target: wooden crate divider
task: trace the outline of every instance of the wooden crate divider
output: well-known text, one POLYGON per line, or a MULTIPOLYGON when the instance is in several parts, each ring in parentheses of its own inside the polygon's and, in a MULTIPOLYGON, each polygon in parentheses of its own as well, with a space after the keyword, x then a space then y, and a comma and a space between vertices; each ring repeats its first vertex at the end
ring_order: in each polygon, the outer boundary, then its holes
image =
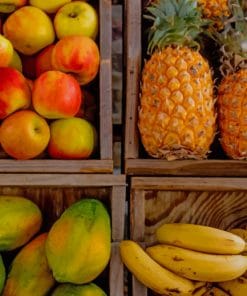
MULTIPOLYGON (((240 227, 247 228, 247 183, 246 178, 214 178, 192 177, 183 178, 181 177, 131 177, 130 200, 130 238, 145 247, 156 242, 155 233, 157 227, 164 223, 190 223, 211 226, 226 230, 240 227)), ((141 296, 154 295, 132 275, 132 296, 141 296)))
POLYGON ((112 103, 112 64, 111 60, 112 44, 112 5, 111 1, 103 0, 98 0, 99 14, 99 46, 101 58, 100 62, 99 79, 99 129, 98 134, 99 146, 97 159, 77 160, 56 160, 47 158, 46 154, 40 159, 25 160, 23 161, 11 159, 0 149, 0 173, 71 173, 113 173, 113 149, 112 144, 113 140, 112 103))
POLYGON ((111 258, 109 264, 108 284, 109 290, 109 296, 124 296, 124 268, 120 258, 119 249, 119 243, 124 237, 125 220, 126 182, 124 175, 76 174, 73 175, 65 174, 0 174, 0 195, 16 195, 28 197, 39 206, 43 214, 44 222, 42 229, 47 231, 51 225, 69 205, 81 198, 96 198, 102 201, 107 207, 111 216, 112 230, 112 247, 111 258))
MULTIPOLYGON (((175 176, 240 176, 247 176, 247 162, 243 160, 217 159, 219 156, 215 156, 214 159, 200 160, 184 160, 168 161, 160 159, 155 159, 150 157, 144 153, 142 147, 137 126, 141 71, 143 58, 142 53, 142 43, 143 45, 142 34, 144 31, 142 27, 142 16, 143 6, 149 1, 143 0, 136 0, 134 1, 126 1, 125 8, 125 52, 126 68, 125 77, 126 103, 125 126, 125 148, 124 156, 125 160, 124 169, 126 174, 136 176, 148 176, 152 175, 175 176)), ((225 155, 220 155, 221 158, 226 158, 225 155)))

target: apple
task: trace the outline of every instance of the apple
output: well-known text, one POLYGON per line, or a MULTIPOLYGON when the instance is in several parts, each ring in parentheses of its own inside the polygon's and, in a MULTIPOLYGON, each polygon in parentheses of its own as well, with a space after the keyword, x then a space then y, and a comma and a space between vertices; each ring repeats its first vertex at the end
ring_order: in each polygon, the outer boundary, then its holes
POLYGON ((55 34, 52 22, 50 18, 43 11, 38 8, 31 6, 25 6, 10 14, 6 20, 3 26, 3 31, 6 38, 9 39, 15 49, 22 53, 26 55, 32 55, 36 53, 42 49, 50 44, 52 44, 55 39, 55 34))
POLYGON ((33 158, 37 156, 44 151, 47 146, 49 142, 50 136, 50 130, 48 124, 45 119, 40 116, 36 113, 30 110, 22 110, 14 113, 7 117, 2 123, 0 128, 0 132, 1 144, 3 149, 7 154, 16 159, 29 159, 33 158))
POLYGON ((0 12, 3 13, 11 13, 18 8, 22 6, 26 5, 27 1, 28 0, 0 0, 0 12))
POLYGON ((14 68, 20 72, 22 72, 22 62, 20 57, 18 53, 17 54, 17 50, 16 52, 14 49, 12 58, 8 66, 14 68))
POLYGON ((13 55, 13 47, 10 41, 2 35, 0 33, 0 67, 4 67, 8 66, 12 59, 13 55))
POLYGON ((78 1, 74 1, 65 5, 58 10, 55 16, 54 21, 54 26, 57 37, 61 39, 66 36, 76 35, 80 35, 87 36, 93 39, 95 39, 97 35, 98 31, 98 16, 96 11, 93 6, 85 2, 78 1))
POLYGON ((88 159, 94 150, 95 142, 95 130, 93 126, 89 122, 84 119, 74 117, 72 118, 64 119, 60 119, 55 121, 51 123, 50 128, 51 137, 48 146, 48 151, 49 155, 53 158, 60 159, 88 159))
POLYGON ((32 101, 35 111, 44 117, 49 119, 53 119, 66 118, 74 116, 78 111, 82 102, 83 97, 81 91, 80 86, 76 80, 70 75, 59 71, 47 71, 42 74, 35 80, 32 93, 32 101))
POLYGON ((30 5, 37 7, 48 13, 54 13, 61 7, 67 3, 71 2, 71 0, 29 0, 30 5))
POLYGON ((42 73, 53 69, 51 62, 51 59, 52 51, 55 45, 53 44, 52 44, 42 50, 37 56, 35 62, 35 67, 36 77, 40 76, 42 73))
POLYGON ((15 111, 19 109, 29 108, 31 101, 31 91, 25 78, 20 72, 13 68, 7 67, 2 67, 0 70, 0 119, 3 119, 15 111))
POLYGON ((67 36, 59 40, 52 51, 52 66, 57 70, 65 72, 73 73, 77 74, 75 77, 79 82, 82 85, 88 84, 90 82, 95 78, 98 72, 99 68, 100 56, 98 47, 94 40, 86 36, 74 35, 76 36, 67 36))

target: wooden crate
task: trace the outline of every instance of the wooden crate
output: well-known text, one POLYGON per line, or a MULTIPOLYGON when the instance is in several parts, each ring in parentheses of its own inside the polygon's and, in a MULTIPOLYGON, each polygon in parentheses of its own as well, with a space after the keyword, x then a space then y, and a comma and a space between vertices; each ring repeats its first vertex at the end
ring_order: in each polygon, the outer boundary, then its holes
POLYGON ((113 134, 112 127, 112 65, 111 61, 112 29, 112 24, 111 20, 112 16, 112 6, 111 1, 101 0, 94 0, 93 3, 98 8, 99 20, 99 46, 101 58, 99 75, 94 81, 92 87, 90 87, 97 98, 99 118, 97 118, 97 123, 98 139, 99 143, 97 151, 94 156, 87 160, 59 160, 49 159, 46 153, 38 158, 32 160, 18 161, 11 159, 0 149, 0 173, 23 173, 27 172, 40 173, 112 173, 113 169, 112 134, 113 134))
POLYGON ((145 151, 141 143, 137 126, 140 85, 141 73, 144 56, 144 48, 141 46, 145 43, 142 33, 146 30, 143 28, 142 17, 143 7, 149 0, 136 0, 134 1, 126 1, 125 6, 125 18, 126 22, 124 26, 125 30, 125 62, 126 66, 125 77, 125 90, 126 102, 125 125, 125 173, 129 175, 161 175, 200 176, 247 176, 247 161, 238 161, 227 159, 221 148, 217 139, 212 146, 212 152, 207 160, 184 160, 168 161, 149 157, 145 151))
MULTIPOLYGON (((152 244, 156 241, 155 234, 156 228, 164 223, 190 223, 211 226, 226 230, 238 227, 247 228, 247 182, 245 178, 202 178, 190 177, 186 178, 176 177, 131 177, 130 208, 130 237, 144 246, 152 244)), ((132 276, 132 296, 144 296, 155 295, 132 276)))
POLYGON ((102 201, 106 206, 111 216, 112 230, 112 249, 110 262, 105 270, 95 281, 106 291, 108 296, 124 296, 124 278, 123 265, 120 258, 118 244, 124 237, 125 215, 125 193, 126 187, 125 180, 125 176, 121 175, 111 176, 113 175, 99 175, 77 174, 73 175, 57 174, 0 174, 0 195, 19 195, 27 197, 36 203, 40 208, 43 214, 44 220, 42 231, 48 231, 51 225, 69 205, 82 198, 96 198, 102 201))

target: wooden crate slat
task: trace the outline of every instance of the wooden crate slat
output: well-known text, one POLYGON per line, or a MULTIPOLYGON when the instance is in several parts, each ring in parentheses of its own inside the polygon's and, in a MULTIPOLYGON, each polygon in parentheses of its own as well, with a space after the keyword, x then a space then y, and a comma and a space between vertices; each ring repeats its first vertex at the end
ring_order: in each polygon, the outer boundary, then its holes
POLYGON ((24 160, 4 159, 0 159, 0 173, 23 173, 27 172, 34 173, 112 173, 113 169, 113 160, 95 160, 91 159, 87 160, 65 160, 43 159, 24 160))
POLYGON ((110 291, 110 295, 108 296, 124 296, 124 267, 120 257, 119 250, 119 243, 112 243, 110 267, 110 277, 109 281, 110 291))
POLYGON ((100 70, 100 129, 100 153, 101 159, 113 159, 113 150, 112 143, 113 139, 112 118, 112 64, 111 60, 112 48, 111 46, 112 42, 112 16, 111 1, 104 0, 100 0, 100 53, 101 57, 100 70))
POLYGON ((219 147, 219 142, 213 144, 213 152, 210 156, 211 159, 199 160, 183 160, 169 161, 162 159, 157 159, 153 158, 147 154, 142 146, 137 124, 138 120, 138 110, 139 102, 142 66, 144 62, 142 58, 144 54, 142 46, 143 44, 143 34, 146 28, 142 28, 142 19, 143 8, 151 1, 143 0, 137 0, 133 1, 126 1, 125 8, 125 58, 126 62, 125 81, 126 110, 125 119, 125 133, 124 170, 126 174, 135 176, 142 175, 148 176, 152 175, 169 176, 179 175, 182 176, 234 176, 239 177, 243 176, 247 177, 247 162, 228 159, 223 152, 216 151, 219 147))
POLYGON ((125 159, 126 174, 133 175, 155 175, 188 176, 247 176, 247 161, 229 160, 214 160, 210 159, 206 160, 186 160, 168 161, 157 159, 125 159))
POLYGON ((127 57, 126 58, 127 65, 126 66, 126 109, 125 132, 125 154, 127 158, 138 158, 138 150, 139 146, 138 133, 136 124, 137 120, 137 106, 138 104, 137 99, 139 95, 139 81, 141 65, 141 0, 136 0, 134 1, 126 1, 125 12, 125 16, 126 22, 125 26, 126 32, 126 48, 125 48, 127 57))
POLYGON ((46 152, 34 159, 22 161, 12 159, 3 152, 0 147, 0 173, 25 173, 29 172, 36 173, 113 173, 113 150, 112 145, 113 139, 112 116, 112 64, 111 60, 112 42, 112 2, 107 0, 98 0, 97 4, 98 8, 99 22, 99 45, 101 60, 100 59, 99 80, 99 85, 96 85, 96 96, 98 87, 99 103, 99 130, 97 130, 98 142, 99 142, 97 154, 94 158, 90 158, 86 160, 60 160, 50 159, 46 152))

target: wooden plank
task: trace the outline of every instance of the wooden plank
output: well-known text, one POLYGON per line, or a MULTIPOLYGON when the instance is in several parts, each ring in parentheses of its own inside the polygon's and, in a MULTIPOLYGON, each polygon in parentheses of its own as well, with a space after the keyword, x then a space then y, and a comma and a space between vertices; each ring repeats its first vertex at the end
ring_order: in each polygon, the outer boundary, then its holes
POLYGON ((125 159, 125 173, 129 175, 150 175, 191 176, 236 176, 240 177, 247 176, 247 161, 229 160, 189 160, 169 161, 158 159, 125 159))
POLYGON ((137 190, 135 187, 135 190, 131 190, 130 203, 130 236, 132 240, 139 241, 139 242, 143 241, 145 232, 145 194, 144 190, 137 190))
MULTIPOLYGON (((66 187, 81 186, 88 187, 93 186, 91 187, 110 186, 125 186, 125 175, 96 174, 92 175, 88 174, 31 174, 0 174, 0 186, 41 186, 48 187, 55 186, 66 187)), ((123 193, 122 191, 121 200, 123 197, 123 193)))
POLYGON ((138 195, 140 190, 167 190, 172 191, 176 190, 205 191, 243 191, 247 190, 247 178, 195 178, 189 177, 185 178, 177 177, 134 177, 132 178, 131 187, 133 189, 138 190, 138 195))
POLYGON ((24 160, 4 159, 0 159, 0 173, 23 173, 27 172, 34 173, 113 173, 113 161, 111 160, 65 160, 43 159, 24 160))
POLYGON ((119 244, 117 243, 112 243, 111 255, 110 266, 110 276, 109 281, 110 291, 110 295, 108 296, 124 296, 124 267, 120 257, 119 248, 119 244))
POLYGON ((115 184, 112 188, 111 199, 111 209, 112 229, 112 235, 113 241, 120 241, 124 239, 125 221, 125 211, 126 203, 125 205, 126 199, 126 186, 115 186, 115 184))
POLYGON ((125 26, 126 30, 126 40, 125 44, 126 58, 126 108, 125 131, 125 158, 137 158, 139 145, 138 133, 136 124, 137 120, 137 114, 139 91, 139 87, 141 64, 142 57, 141 54, 141 9, 142 5, 141 0, 137 0, 133 1, 127 1, 126 5, 125 16, 126 22, 125 26))
POLYGON ((107 0, 100 0, 100 53, 101 57, 100 68, 100 119, 100 155, 101 159, 113 159, 113 152, 112 143, 113 139, 112 116, 112 64, 111 60, 112 48, 112 12, 111 1, 107 0))
POLYGON ((132 296, 146 296, 148 295, 148 291, 147 287, 143 285, 140 281, 135 278, 135 276, 132 276, 132 296))

